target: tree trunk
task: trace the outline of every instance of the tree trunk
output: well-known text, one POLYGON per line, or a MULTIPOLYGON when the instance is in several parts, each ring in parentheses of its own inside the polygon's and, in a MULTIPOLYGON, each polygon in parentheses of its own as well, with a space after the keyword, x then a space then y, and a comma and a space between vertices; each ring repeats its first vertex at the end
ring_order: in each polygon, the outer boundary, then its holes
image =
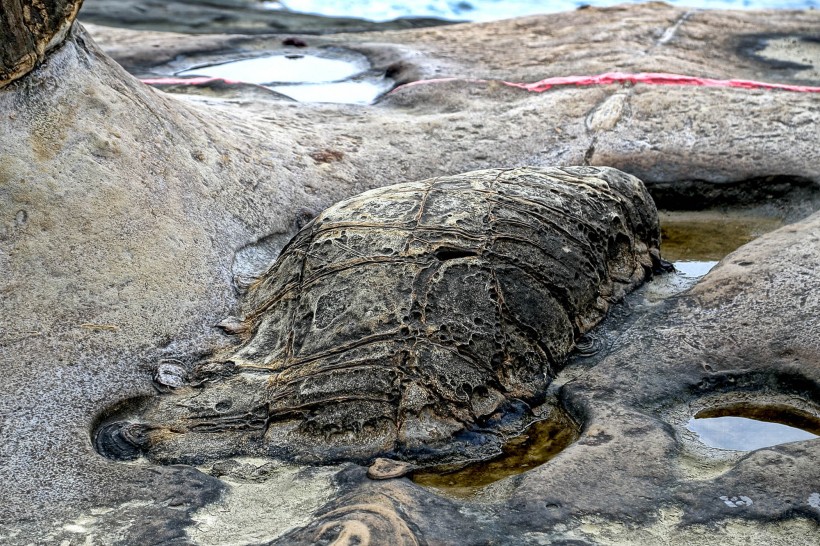
POLYGON ((82 0, 0 0, 0 87, 24 75, 43 59, 49 50, 60 44, 82 5, 82 0))

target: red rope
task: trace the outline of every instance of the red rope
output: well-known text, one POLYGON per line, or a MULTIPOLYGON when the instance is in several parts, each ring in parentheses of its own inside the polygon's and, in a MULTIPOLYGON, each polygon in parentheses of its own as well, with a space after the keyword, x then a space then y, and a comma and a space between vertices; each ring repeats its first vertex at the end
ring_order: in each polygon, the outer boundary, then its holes
POLYGON ((804 86, 735 79, 724 80, 666 73, 631 73, 610 72, 602 74, 589 76, 554 77, 528 84, 509 82, 501 82, 507 85, 533 92, 542 92, 550 89, 555 86, 574 85, 579 86, 624 83, 658 85, 674 85, 752 89, 774 89, 793 92, 814 93, 820 93, 820 87, 804 86))
MULTIPOLYGON (((609 72, 601 74, 588 76, 570 76, 552 77, 534 83, 500 82, 505 85, 522 89, 532 92, 543 92, 557 86, 575 86, 606 85, 622 83, 657 85, 671 85, 752 89, 773 89, 793 92, 820 93, 820 87, 784 84, 734 79, 725 80, 699 77, 667 73, 631 73, 609 72)), ((393 92, 404 87, 453 81, 462 81, 474 83, 486 83, 490 80, 451 78, 420 80, 397 87, 393 92)))

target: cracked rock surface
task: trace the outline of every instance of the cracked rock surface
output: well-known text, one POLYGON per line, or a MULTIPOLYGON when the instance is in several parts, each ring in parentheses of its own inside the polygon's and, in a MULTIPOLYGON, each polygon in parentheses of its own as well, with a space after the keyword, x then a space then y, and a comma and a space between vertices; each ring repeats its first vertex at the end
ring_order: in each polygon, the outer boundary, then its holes
POLYGON ((242 299, 244 320, 237 330, 245 342, 228 355, 212 357, 194 368, 191 387, 164 396, 138 413, 118 417, 137 421, 106 423, 95 436, 98 450, 116 459, 146 453, 152 462, 192 462, 242 455, 277 456, 323 464, 346 460, 368 464, 376 457, 392 457, 419 463, 477 459, 500 452, 501 445, 536 419, 530 407, 544 403, 548 386, 578 339, 604 317, 609 307, 659 269, 659 226, 653 201, 639 180, 609 168, 569 167, 544 169, 485 170, 371 190, 330 207, 300 231, 242 299))

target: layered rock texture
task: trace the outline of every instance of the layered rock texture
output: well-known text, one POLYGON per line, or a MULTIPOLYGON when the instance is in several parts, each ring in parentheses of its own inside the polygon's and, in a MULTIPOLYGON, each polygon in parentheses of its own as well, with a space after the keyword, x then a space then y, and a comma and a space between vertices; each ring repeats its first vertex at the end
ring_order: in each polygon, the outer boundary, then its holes
POLYGON ((143 451, 154 461, 188 462, 242 455, 278 456, 325 464, 345 459, 368 464, 380 455, 420 462, 479 459, 500 451, 501 444, 536 419, 529 408, 545 402, 547 388, 579 338, 603 318, 610 307, 659 268, 659 225, 653 201, 639 180, 609 168, 570 167, 561 169, 486 170, 371 190, 326 209, 292 239, 273 266, 251 285, 243 303, 243 321, 229 328, 247 340, 232 354, 195 365, 190 384, 162 382, 176 391, 132 417, 139 421, 106 423, 95 433, 98 450, 113 458, 135 458, 143 451))
MULTIPOLYGON (((547 390, 581 425, 581 437, 549 463, 487 488, 480 502, 450 497, 402 478, 376 482, 354 463, 321 469, 237 458, 202 467, 116 462, 96 453, 91 432, 108 417, 158 398, 155 376, 170 384, 206 357, 236 350, 236 340, 214 325, 240 313, 240 294, 247 280, 263 273, 293 234, 331 204, 373 188, 490 168, 610 165, 642 179, 657 202, 668 207, 753 206, 791 221, 814 212, 820 167, 818 95, 775 90, 636 85, 562 86, 538 94, 499 82, 533 82, 551 76, 658 71, 816 86, 814 40, 820 19, 816 12, 691 12, 655 3, 484 24, 396 32, 300 38, 308 48, 341 47, 361 52, 402 84, 435 77, 454 79, 400 87, 373 106, 300 104, 267 94, 214 97, 166 95, 141 83, 109 58, 76 22, 61 45, 46 36, 27 43, 3 31, 15 57, 2 58, 6 85, 0 89, 0 356, 2 368, 0 407, 0 540, 11 543, 306 543, 343 541, 375 544, 556 543, 724 543, 811 544, 820 520, 817 440, 764 449, 726 459, 693 447, 683 425, 690 411, 711 403, 788 404, 817 417, 820 351, 816 337, 820 216, 809 216, 732 253, 693 290, 624 325, 614 346, 576 367, 572 360, 547 390), (23 76, 11 66, 42 54, 34 43, 53 46, 43 62, 23 76)), ((283 37, 185 36, 92 28, 103 47, 139 76, 173 75, 179 65, 231 55, 290 50, 283 37)))

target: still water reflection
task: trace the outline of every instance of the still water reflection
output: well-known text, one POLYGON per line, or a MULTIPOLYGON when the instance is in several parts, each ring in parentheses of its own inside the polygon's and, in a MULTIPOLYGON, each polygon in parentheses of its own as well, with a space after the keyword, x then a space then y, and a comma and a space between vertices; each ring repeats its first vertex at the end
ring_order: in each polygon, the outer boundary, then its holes
POLYGON ((698 435, 701 442, 710 447, 729 450, 749 451, 792 442, 818 438, 820 431, 820 421, 812 415, 788 408, 750 407, 738 406, 734 407, 705 410, 700 412, 688 422, 687 428, 698 435))
POLYGON ((661 226, 661 249, 664 259, 674 262, 716 262, 734 250, 760 236, 782 226, 783 222, 781 218, 739 211, 726 212, 716 211, 679 211, 675 212, 661 211, 659 214, 661 226))
POLYGON ((394 86, 395 82, 383 75, 369 72, 370 64, 366 57, 352 52, 344 52, 335 57, 304 54, 292 55, 270 55, 250 59, 236 60, 194 68, 178 72, 176 76, 189 77, 203 76, 263 86, 301 102, 315 102, 357 104, 370 104, 394 86))
MULTIPOLYGON (((379 21, 385 21, 401 17, 434 17, 453 20, 487 21, 543 13, 550 13, 573 10, 583 6, 609 6, 626 3, 639 4, 649 0, 427 0, 423 2, 388 0, 270 0, 262 3, 263 8, 275 10, 286 9, 332 16, 358 17, 379 21)), ((664 0, 670 4, 689 8, 722 9, 802 9, 818 7, 818 0, 664 0)))
POLYGON ((233 80, 262 85, 274 83, 313 83, 338 81, 358 75, 370 67, 366 59, 337 59, 320 57, 312 55, 285 55, 281 54, 227 62, 180 71, 177 76, 203 76, 233 80))
POLYGON ((485 486, 498 480, 530 470, 550 460, 576 440, 579 435, 579 427, 563 412, 555 409, 549 418, 532 424, 524 433, 507 443, 503 448, 502 454, 495 458, 466 465, 450 466, 445 465, 414 472, 410 478, 418 484, 438 489, 452 496, 461 497, 473 497, 485 486))

